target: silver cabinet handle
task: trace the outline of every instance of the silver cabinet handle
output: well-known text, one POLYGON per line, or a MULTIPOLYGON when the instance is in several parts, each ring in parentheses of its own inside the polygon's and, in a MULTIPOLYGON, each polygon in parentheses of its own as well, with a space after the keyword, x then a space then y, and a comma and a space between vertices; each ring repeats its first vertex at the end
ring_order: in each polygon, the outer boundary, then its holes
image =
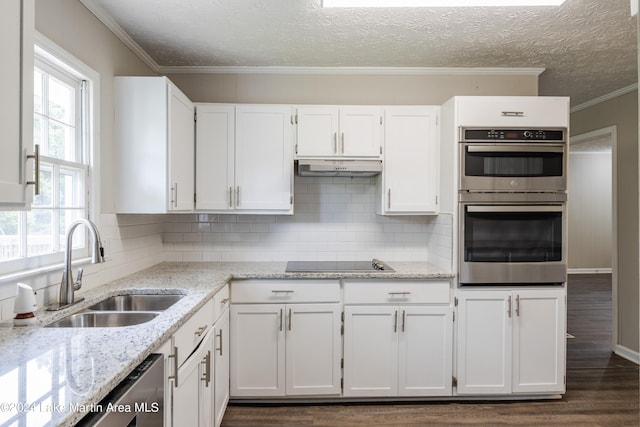
POLYGON ((209 350, 203 359, 202 363, 204 364, 205 368, 204 376, 200 379, 204 381, 205 381, 205 387, 209 387, 209 385, 211 381, 211 351, 209 350))
POLYGON ((28 159, 34 159, 35 165, 34 176, 34 180, 25 182, 28 185, 34 185, 34 191, 35 195, 40 195, 40 147, 38 143, 34 146, 34 154, 25 156, 28 159))
POLYGON ((341 147, 342 145, 341 153, 344 154, 345 146, 345 136, 344 131, 341 135, 341 147))
POLYGON ((508 304, 507 313, 509 318, 511 318, 512 302, 512 298, 510 295, 508 298, 508 304))
POLYGON ((392 208, 391 207, 391 190, 389 187, 388 192, 388 209, 392 208))
POLYGON ((405 295, 409 295, 412 293, 409 291, 397 291, 393 292, 388 292, 388 294, 392 296, 405 295))
POLYGON ((398 311, 396 310, 394 314, 394 333, 398 332, 397 331, 398 321, 398 311))
POLYGON ((406 312, 407 311, 403 310, 402 315, 402 332, 405 332, 406 318, 406 312))
POLYGON ((520 298, 518 294, 516 297, 516 305, 515 312, 518 317, 520 316, 520 298))
POLYGON ((222 338, 223 331, 221 328, 219 331, 219 334, 216 334, 216 336, 219 340, 219 348, 215 349, 215 350, 219 352, 219 356, 222 356, 223 354, 223 336, 222 338))
POLYGON ((336 153, 336 155, 338 151, 337 138, 337 132, 334 132, 333 138, 334 146, 334 153, 336 153))
POLYGON ((280 311, 280 315, 279 330, 282 331, 283 329, 283 310, 281 307, 280 311))
POLYGON ((171 201, 173 205, 173 207, 176 207, 177 209, 178 203, 178 183, 176 182, 172 188, 173 192, 173 200, 171 201))
POLYGON ((524 117, 524 112, 520 111, 502 111, 502 116, 509 117, 524 117))
POLYGON ((206 325, 198 328, 194 333, 195 335, 199 336, 199 337, 203 335, 203 333, 207 330, 207 326, 206 325))
POLYGON ((233 206, 233 188, 231 187, 229 187, 229 207, 232 208, 233 206))
POLYGON ((240 205, 240 186, 237 186, 236 189, 236 207, 239 207, 240 205))
POLYGON ((272 290, 272 293, 294 293, 294 290, 272 290))
POLYGON ((289 331, 293 330, 292 329, 292 310, 290 307, 289 311, 288 328, 289 331))
POLYGON ((173 358, 173 367, 174 375, 167 377, 171 380, 174 380, 174 387, 178 387, 179 386, 178 379, 178 367, 179 369, 178 360, 178 347, 174 345, 173 350, 173 354, 168 355, 168 358, 173 358))

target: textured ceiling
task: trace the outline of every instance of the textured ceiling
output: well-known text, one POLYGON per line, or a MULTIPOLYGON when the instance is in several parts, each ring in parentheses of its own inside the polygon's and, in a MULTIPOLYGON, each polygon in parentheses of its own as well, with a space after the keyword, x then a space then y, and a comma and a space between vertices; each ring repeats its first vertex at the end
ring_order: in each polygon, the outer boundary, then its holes
POLYGON ((637 83, 637 49, 636 18, 630 16, 630 0, 567 0, 561 7, 509 8, 455 8, 322 9, 318 0, 80 0, 104 20, 107 15, 160 66, 263 66, 308 67, 535 67, 547 69, 540 77, 540 95, 569 95, 575 105, 637 83))

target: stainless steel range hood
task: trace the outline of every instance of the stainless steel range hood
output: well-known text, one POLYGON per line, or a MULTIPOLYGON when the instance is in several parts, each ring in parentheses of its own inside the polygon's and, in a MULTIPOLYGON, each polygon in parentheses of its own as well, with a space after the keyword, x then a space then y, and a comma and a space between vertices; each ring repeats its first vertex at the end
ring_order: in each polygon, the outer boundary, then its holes
POLYGON ((352 177, 368 177, 377 175, 382 172, 382 162, 379 160, 332 160, 310 159, 302 159, 298 161, 298 176, 329 176, 352 177))

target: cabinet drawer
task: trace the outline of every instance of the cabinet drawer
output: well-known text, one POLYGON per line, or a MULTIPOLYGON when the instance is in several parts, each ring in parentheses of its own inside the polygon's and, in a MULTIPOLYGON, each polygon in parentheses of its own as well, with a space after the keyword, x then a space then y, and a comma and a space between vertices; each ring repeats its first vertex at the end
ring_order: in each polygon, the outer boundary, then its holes
POLYGON ((213 322, 214 308, 214 300, 211 299, 183 325, 178 329, 174 335, 174 345, 178 350, 178 366, 181 366, 212 326, 213 322))
POLYGON ((217 321, 220 316, 224 313, 225 309, 229 307, 230 297, 229 284, 227 284, 214 295, 213 300, 213 322, 217 321))
POLYGON ((437 280, 429 281, 422 280, 418 281, 406 280, 408 281, 350 281, 344 283, 344 304, 384 304, 388 303, 397 304, 427 303, 440 304, 448 304, 450 301, 450 285, 448 281, 437 280))
POLYGON ((567 127, 569 118, 569 103, 568 98, 560 97, 460 97, 458 101, 458 122, 460 126, 521 127, 567 127))
POLYGON ((231 285, 231 298, 233 303, 260 303, 327 302, 340 302, 340 284, 338 280, 248 280, 244 281, 234 281, 231 285))

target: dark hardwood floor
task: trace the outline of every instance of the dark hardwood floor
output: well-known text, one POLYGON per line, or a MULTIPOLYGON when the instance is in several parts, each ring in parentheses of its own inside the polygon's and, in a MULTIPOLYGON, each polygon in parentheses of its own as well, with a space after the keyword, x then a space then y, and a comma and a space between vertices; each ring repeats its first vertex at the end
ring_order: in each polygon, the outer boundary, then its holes
POLYGON ((639 383, 639 366, 611 352, 612 316, 611 275, 574 275, 570 277, 568 292, 568 332, 575 337, 567 341, 567 393, 560 400, 528 401, 440 402, 393 404, 354 404, 269 406, 229 405, 223 421, 223 427, 271 426, 433 426, 441 425, 456 426, 627 426, 640 426, 639 383))

